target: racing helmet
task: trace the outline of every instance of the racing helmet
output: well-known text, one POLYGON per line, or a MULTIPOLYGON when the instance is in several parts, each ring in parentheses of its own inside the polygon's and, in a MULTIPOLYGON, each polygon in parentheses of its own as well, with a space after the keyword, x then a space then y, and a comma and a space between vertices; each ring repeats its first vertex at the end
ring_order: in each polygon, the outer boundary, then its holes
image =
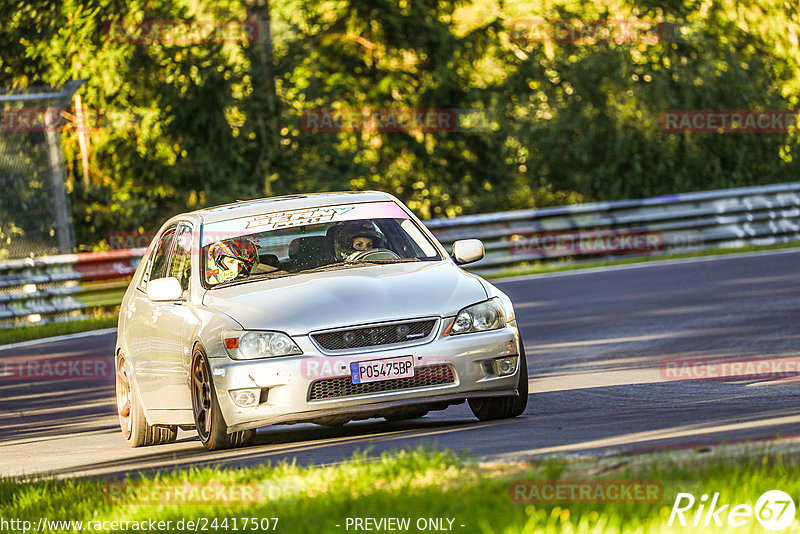
POLYGON ((237 237, 214 243, 209 247, 207 279, 217 283, 233 279, 241 274, 248 275, 259 261, 256 247, 251 240, 241 237, 237 237), (235 271, 230 269, 224 262, 225 257, 234 259, 239 267, 235 271))
POLYGON ((338 227, 334 235, 333 242, 334 253, 338 261, 343 261, 357 251, 353 246, 353 241, 359 237, 365 237, 372 240, 373 248, 384 248, 385 236, 377 227, 373 222, 365 220, 349 222, 345 223, 338 227))

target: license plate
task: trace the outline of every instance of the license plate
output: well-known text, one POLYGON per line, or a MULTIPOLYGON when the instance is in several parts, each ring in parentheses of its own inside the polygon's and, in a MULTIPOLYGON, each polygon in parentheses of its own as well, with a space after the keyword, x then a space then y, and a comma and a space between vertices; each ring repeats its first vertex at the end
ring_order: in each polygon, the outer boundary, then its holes
POLYGON ((350 363, 351 377, 351 382, 354 384, 413 377, 415 375, 414 366, 414 360, 413 356, 404 356, 402 357, 350 363))

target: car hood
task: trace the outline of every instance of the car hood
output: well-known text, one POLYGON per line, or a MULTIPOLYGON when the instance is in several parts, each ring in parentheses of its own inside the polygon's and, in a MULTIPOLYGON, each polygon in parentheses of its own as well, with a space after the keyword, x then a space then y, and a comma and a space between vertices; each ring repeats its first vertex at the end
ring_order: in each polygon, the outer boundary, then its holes
POLYGON ((203 299, 203 304, 228 315, 247 329, 262 329, 282 331, 292 335, 303 335, 316 330, 352 325, 417 317, 454 315, 463 307, 487 299, 487 294, 479 278, 464 271, 449 261, 373 265, 289 276, 282 278, 261 280, 207 291, 203 299))

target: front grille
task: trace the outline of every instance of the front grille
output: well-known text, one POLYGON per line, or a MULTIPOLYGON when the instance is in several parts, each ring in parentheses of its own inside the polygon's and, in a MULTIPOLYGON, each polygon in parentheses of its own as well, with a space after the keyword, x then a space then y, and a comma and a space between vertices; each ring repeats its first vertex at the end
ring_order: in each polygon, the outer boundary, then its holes
POLYGON ((394 344, 423 339, 430 335, 436 323, 435 319, 414 321, 375 326, 345 329, 336 331, 312 334, 312 338, 325 350, 342 350, 365 347, 394 344))
POLYGON ((414 377, 357 384, 353 384, 350 377, 343 377, 319 380, 312 383, 309 392, 309 400, 321 400, 353 396, 390 391, 420 388, 454 383, 455 379, 452 367, 449 363, 416 368, 414 377))

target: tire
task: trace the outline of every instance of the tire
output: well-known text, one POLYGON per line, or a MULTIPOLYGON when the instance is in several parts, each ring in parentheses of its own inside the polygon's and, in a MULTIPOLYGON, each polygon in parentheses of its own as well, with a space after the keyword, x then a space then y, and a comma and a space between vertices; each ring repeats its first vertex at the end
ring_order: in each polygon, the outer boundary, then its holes
POLYGON ((192 403, 196 429, 201 442, 206 450, 218 450, 247 445, 252 442, 255 435, 255 430, 248 430, 229 433, 220 409, 208 362, 202 351, 196 350, 193 356, 191 371, 191 383, 192 403))
POLYGON ((524 347, 520 339, 520 371, 518 385, 518 395, 512 398, 511 406, 508 417, 511 418, 517 417, 523 414, 527 406, 529 393, 529 387, 527 359, 525 354, 524 347))
POLYGON ((511 397, 483 398, 469 399, 468 402, 471 410, 476 417, 481 421, 487 421, 500 419, 513 418, 523 414, 527 405, 528 397, 528 385, 527 362, 521 339, 520 342, 518 392, 517 396, 511 397))
POLYGON ((145 446, 166 444, 175 442, 177 438, 177 425, 149 425, 142 409, 140 396, 132 379, 132 371, 124 355, 121 351, 116 360, 115 388, 116 392, 116 401, 121 430, 125 439, 132 448, 145 446))

